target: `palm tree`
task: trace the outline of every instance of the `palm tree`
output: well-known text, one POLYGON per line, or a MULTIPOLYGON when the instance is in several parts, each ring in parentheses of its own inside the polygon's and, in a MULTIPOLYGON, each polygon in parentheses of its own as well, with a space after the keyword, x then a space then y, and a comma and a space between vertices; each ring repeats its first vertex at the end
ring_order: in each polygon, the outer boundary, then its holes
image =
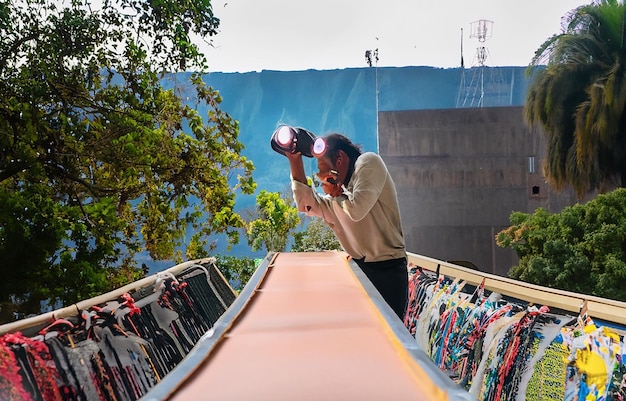
POLYGON ((550 183, 559 191, 569 184, 581 199, 590 191, 597 190, 603 192, 626 184, 626 115, 624 111, 626 103, 626 7, 622 0, 598 0, 591 4, 581 6, 571 11, 563 19, 563 32, 548 39, 539 47, 529 66, 529 72, 537 73, 528 90, 524 112, 526 120, 532 126, 541 124, 546 136, 546 158, 544 162, 544 174, 550 183), (536 68, 545 64, 545 69, 536 68))

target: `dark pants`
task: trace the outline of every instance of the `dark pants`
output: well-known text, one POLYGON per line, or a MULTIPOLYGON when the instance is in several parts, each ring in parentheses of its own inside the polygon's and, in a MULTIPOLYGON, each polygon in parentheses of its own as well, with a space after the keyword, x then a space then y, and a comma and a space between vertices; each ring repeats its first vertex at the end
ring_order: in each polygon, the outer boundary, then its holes
POLYGON ((408 283, 407 258, 400 258, 386 261, 374 262, 366 262, 362 259, 354 259, 365 274, 379 292, 383 298, 398 316, 402 320, 404 320, 407 303, 408 293, 408 283))

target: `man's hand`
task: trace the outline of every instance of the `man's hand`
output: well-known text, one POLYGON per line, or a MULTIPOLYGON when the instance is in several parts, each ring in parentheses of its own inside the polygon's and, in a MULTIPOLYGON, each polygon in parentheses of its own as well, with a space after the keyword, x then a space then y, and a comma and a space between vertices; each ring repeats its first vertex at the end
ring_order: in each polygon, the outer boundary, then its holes
POLYGON ((326 193, 333 197, 337 197, 342 195, 343 193, 342 186, 337 183, 332 184, 330 183, 326 183, 329 185, 325 186, 323 184, 323 188, 326 193), (328 187, 328 192, 327 190, 328 187))
POLYGON ((302 159, 302 153, 300 152, 285 152, 284 154, 290 161, 295 160, 302 159))
POLYGON ((333 197, 336 197, 342 195, 341 183, 338 182, 338 175, 336 171, 331 169, 323 173, 319 173, 317 174, 321 181, 321 185, 324 192, 325 193, 333 197))

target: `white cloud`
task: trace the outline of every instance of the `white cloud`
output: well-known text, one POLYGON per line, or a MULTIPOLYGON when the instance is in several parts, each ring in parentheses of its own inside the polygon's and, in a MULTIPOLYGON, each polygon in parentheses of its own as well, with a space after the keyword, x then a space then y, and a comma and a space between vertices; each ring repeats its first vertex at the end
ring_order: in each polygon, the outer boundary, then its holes
POLYGON ((485 64, 496 66, 523 66, 528 64, 536 50, 545 39, 560 31, 562 16, 572 9, 591 1, 581 0, 314 0, 213 0, 214 14, 221 19, 220 32, 213 40, 214 47, 203 47, 212 71, 237 72, 268 70, 290 71, 312 69, 336 69, 367 66, 364 54, 367 49, 379 49, 379 66, 409 66, 458 67, 460 63, 461 29, 463 29, 463 41, 465 64, 471 66, 478 46, 486 47, 490 56, 485 64), (481 44, 474 38, 469 38, 471 23, 483 19, 493 21, 491 38, 481 44))

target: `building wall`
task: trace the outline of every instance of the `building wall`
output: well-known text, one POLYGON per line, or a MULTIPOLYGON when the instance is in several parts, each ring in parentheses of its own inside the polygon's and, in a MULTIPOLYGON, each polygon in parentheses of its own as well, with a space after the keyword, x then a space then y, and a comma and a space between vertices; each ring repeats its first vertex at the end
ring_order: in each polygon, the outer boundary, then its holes
POLYGON ((557 193, 548 186, 542 174, 542 164, 544 144, 540 131, 526 126, 523 119, 523 106, 510 107, 473 108, 434 110, 392 111, 379 113, 379 151, 387 165, 397 188, 407 249, 415 253, 448 261, 470 261, 481 271, 503 275, 519 260, 512 250, 498 247, 495 242, 496 233, 509 226, 509 216, 514 210, 531 213, 540 206, 551 212, 559 212, 564 207, 578 202, 572 192, 557 193))

